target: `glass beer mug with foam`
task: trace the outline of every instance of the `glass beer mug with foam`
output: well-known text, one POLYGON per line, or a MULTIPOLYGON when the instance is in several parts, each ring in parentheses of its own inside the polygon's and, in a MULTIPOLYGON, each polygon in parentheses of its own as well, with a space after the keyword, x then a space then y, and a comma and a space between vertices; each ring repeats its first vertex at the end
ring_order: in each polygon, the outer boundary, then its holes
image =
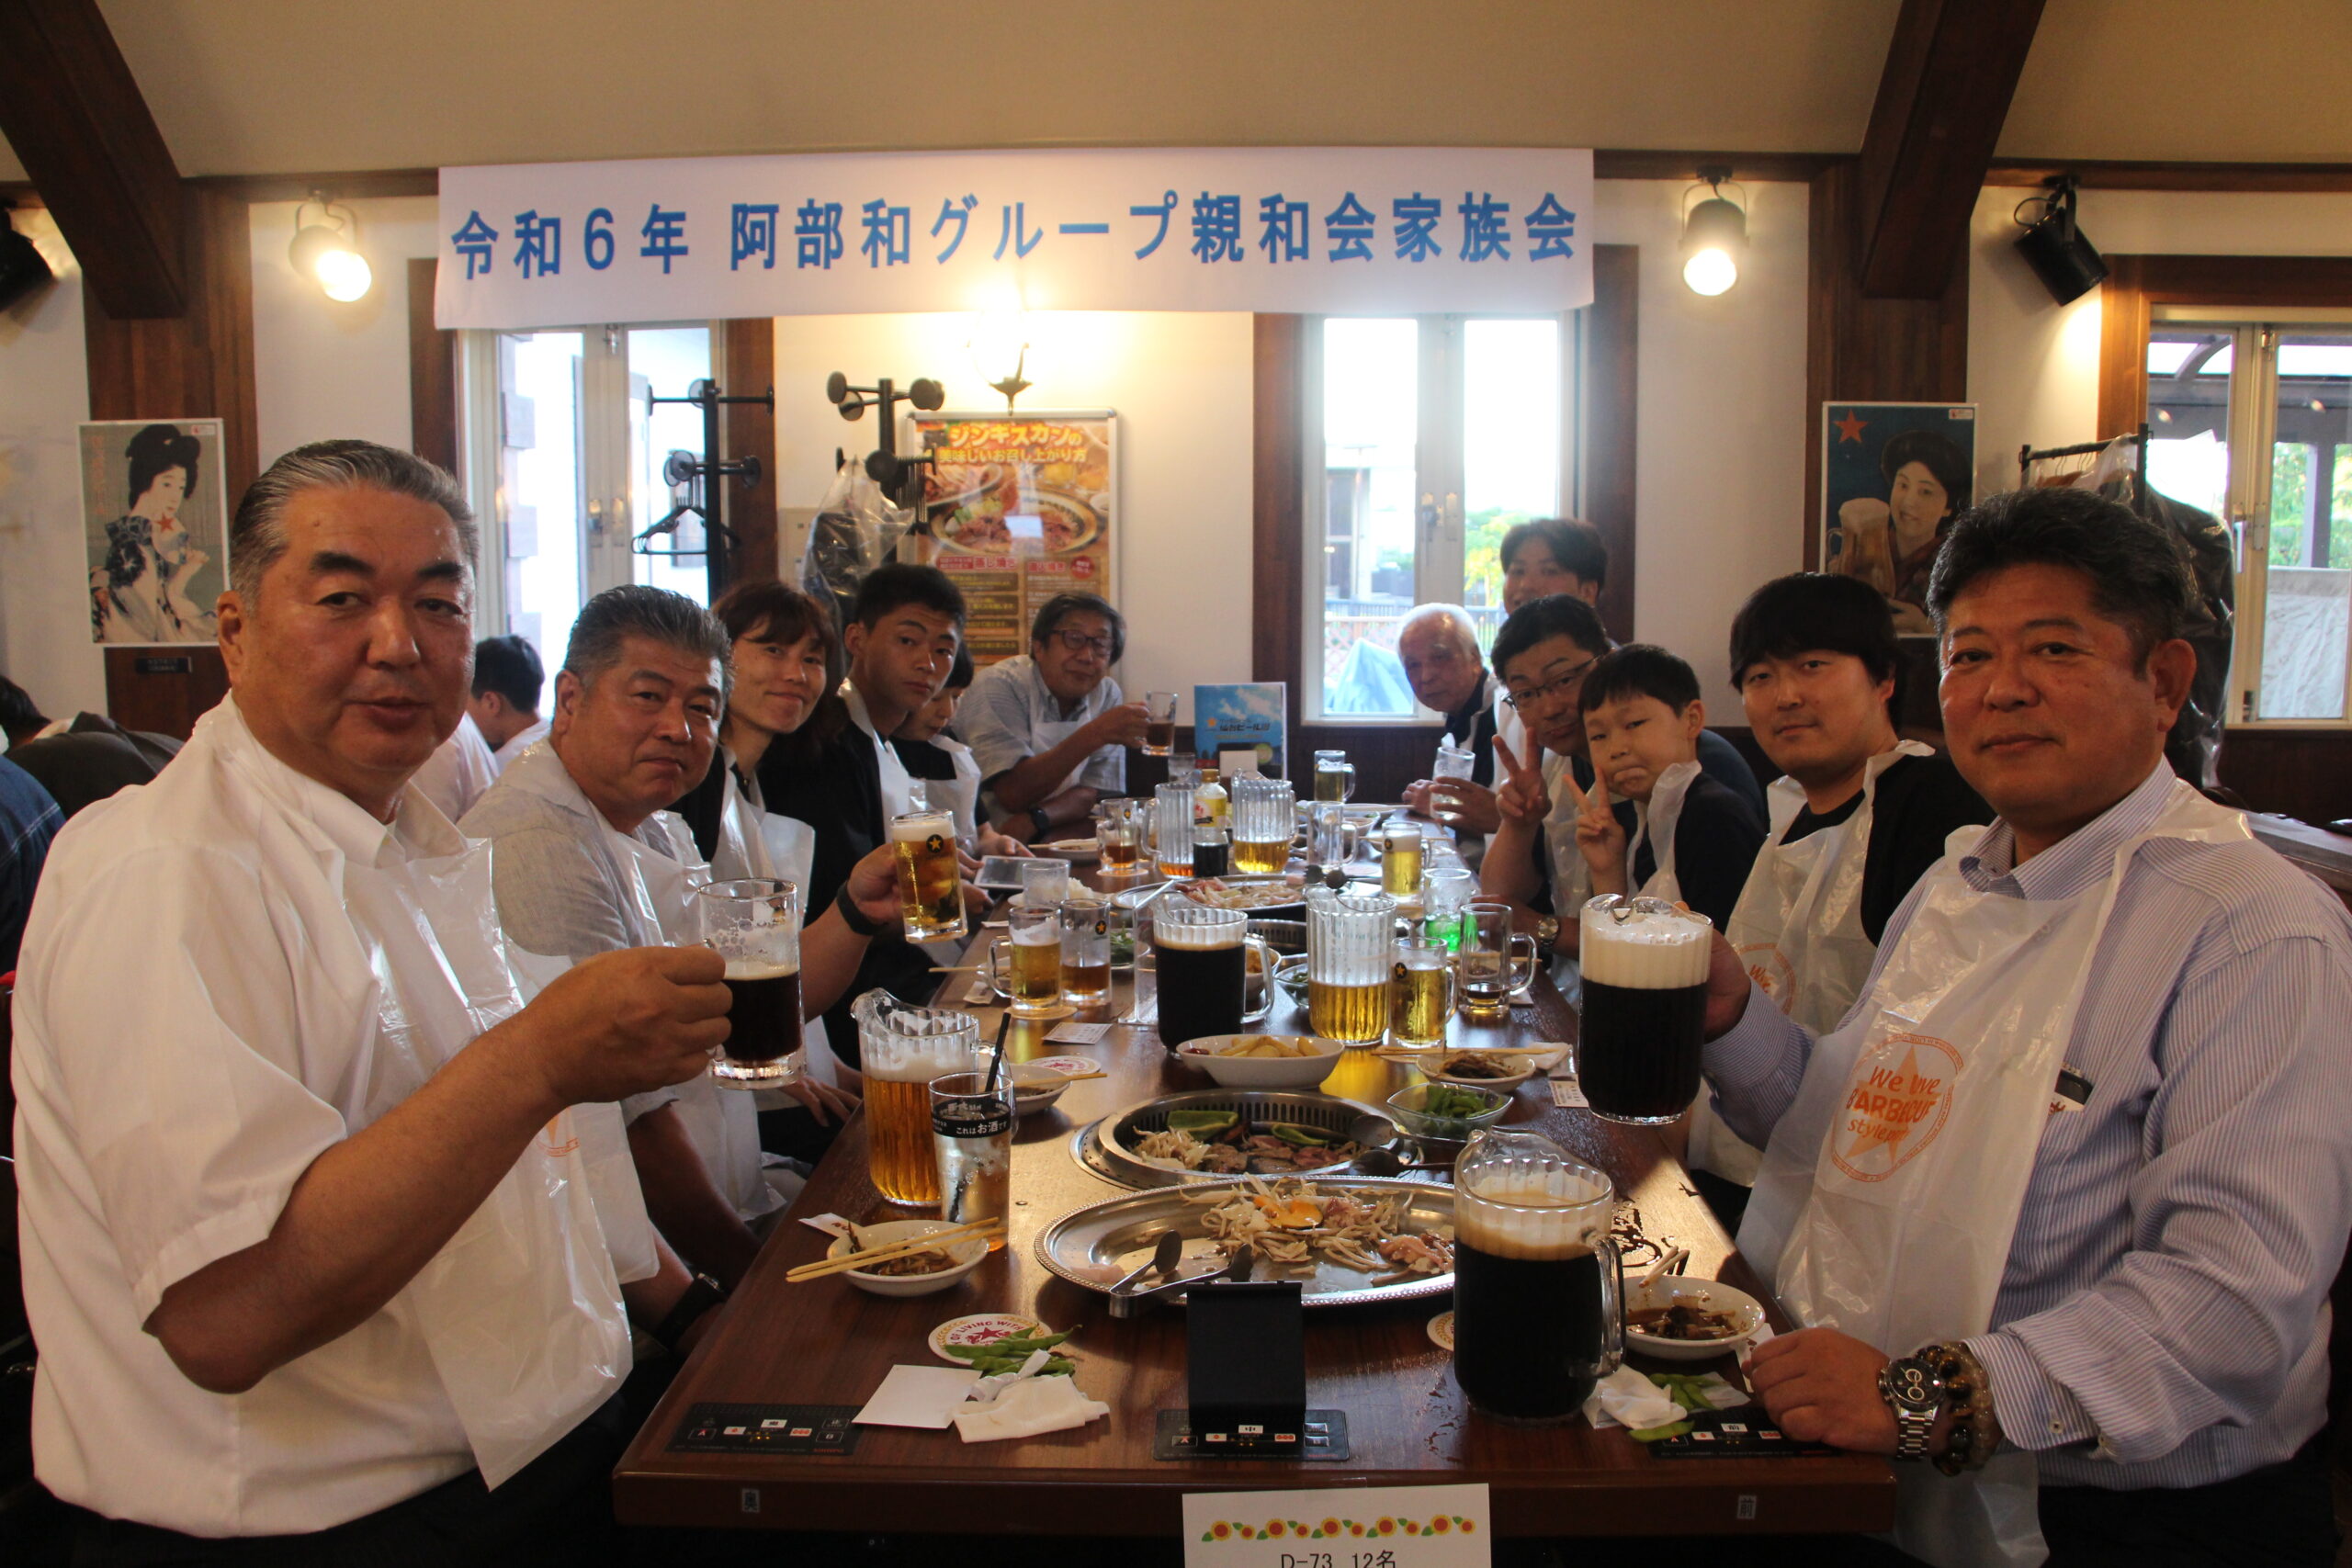
POLYGON ((718 952, 726 962, 725 979, 729 994, 730 1035, 710 1068, 713 1078, 725 1087, 750 1089, 782 1087, 796 1080, 802 1071, 802 998, 799 969, 799 921, 797 887, 788 881, 757 878, 700 884, 692 894, 705 945, 718 952))
POLYGON ((1577 1079, 1594 1113, 1608 1119, 1638 1124, 1663 1124, 1678 1120, 1698 1095, 1713 929, 1706 917, 1662 899, 1609 895, 1589 900, 1580 914, 1581 1012, 1576 1056, 1577 1079))

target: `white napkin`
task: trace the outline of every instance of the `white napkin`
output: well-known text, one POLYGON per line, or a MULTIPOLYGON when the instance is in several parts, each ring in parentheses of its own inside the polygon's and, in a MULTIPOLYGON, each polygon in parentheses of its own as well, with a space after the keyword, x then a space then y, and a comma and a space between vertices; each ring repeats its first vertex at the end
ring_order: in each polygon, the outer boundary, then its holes
POLYGON ((995 1399, 985 1404, 975 1404, 952 1417, 964 1441, 968 1443, 1020 1438, 1082 1426, 1110 1413, 1108 1404, 1084 1397, 1069 1376, 1024 1377, 1000 1392, 995 1399))
POLYGON ((857 1424, 944 1428, 978 1380, 968 1368, 899 1365, 895 1366, 854 1419, 857 1424))
POLYGON ((1632 1367, 1623 1367, 1600 1382, 1585 1404, 1583 1413, 1590 1425, 1599 1430, 1618 1424, 1637 1431, 1669 1424, 1682 1418, 1687 1413, 1643 1373, 1632 1367))

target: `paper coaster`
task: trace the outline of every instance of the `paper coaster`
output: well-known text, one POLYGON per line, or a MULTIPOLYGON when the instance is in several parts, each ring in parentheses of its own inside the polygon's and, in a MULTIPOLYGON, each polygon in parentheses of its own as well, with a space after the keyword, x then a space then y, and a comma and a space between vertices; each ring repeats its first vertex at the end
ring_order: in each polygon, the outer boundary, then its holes
POLYGON ((1426 1325, 1426 1330, 1430 1339, 1440 1348, 1452 1354, 1454 1348, 1454 1313, 1450 1311, 1433 1316, 1426 1325))
POLYGON ((1049 1043, 1089 1045, 1100 1043, 1113 1026, 1106 1022, 1063 1022, 1054 1029, 1046 1037, 1049 1043))
POLYGON ((1554 1103, 1556 1107, 1570 1109, 1589 1109, 1589 1103, 1577 1080, 1572 1077, 1554 1077, 1549 1080, 1554 1103))
POLYGON ((1000 1339, 1043 1331, 1043 1324, 1035 1318, 1018 1314, 996 1313, 966 1315, 944 1322, 933 1330, 927 1342, 933 1353, 943 1360, 961 1364, 966 1359, 951 1355, 945 1348, 951 1344, 967 1348, 989 1344, 1000 1339))
POLYGON ((1022 1065, 1046 1068, 1069 1076, 1074 1076, 1100 1071, 1101 1065, 1093 1059, 1065 1055, 1038 1058, 1022 1065))

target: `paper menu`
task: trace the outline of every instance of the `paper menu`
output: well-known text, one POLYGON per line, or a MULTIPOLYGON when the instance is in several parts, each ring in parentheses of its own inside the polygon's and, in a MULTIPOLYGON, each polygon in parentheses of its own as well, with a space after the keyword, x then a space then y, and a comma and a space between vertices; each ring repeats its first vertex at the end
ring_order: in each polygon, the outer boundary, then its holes
POLYGON ((1186 1568, 1300 1568, 1308 1562, 1338 1568, 1491 1568, 1491 1518, 1487 1486, 1479 1484, 1187 1494, 1182 1502, 1186 1568))

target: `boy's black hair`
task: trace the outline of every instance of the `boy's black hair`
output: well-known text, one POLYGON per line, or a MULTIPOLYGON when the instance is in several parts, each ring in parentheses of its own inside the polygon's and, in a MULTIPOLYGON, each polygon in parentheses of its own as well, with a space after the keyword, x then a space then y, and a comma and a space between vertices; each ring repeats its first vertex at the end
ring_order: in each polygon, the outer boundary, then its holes
POLYGON ((1506 573, 1521 549, 1531 541, 1542 544, 1557 567, 1597 587, 1605 585, 1609 561, 1608 548, 1596 526, 1579 519, 1543 518, 1518 524, 1505 533, 1498 548, 1498 560, 1506 573))
POLYGON ((910 604, 949 616, 960 631, 967 618, 966 600, 952 580, 934 567, 888 561, 869 573, 859 582, 852 619, 871 630, 888 612, 910 604))
POLYGON ((1898 664, 1898 641, 1891 608, 1884 597, 1861 579, 1836 573, 1799 572, 1774 579, 1754 592, 1735 617, 1730 633, 1730 675, 1736 689, 1750 666, 1761 660, 1822 649, 1860 659, 1874 682, 1894 676, 1898 664))
POLYGON ((975 682, 976 671, 968 649, 960 645, 947 679, 942 687, 942 691, 957 691, 967 689, 975 682))
POLYGON ((1702 697, 1700 682, 1692 667, 1679 657, 1657 645, 1634 643, 1621 646, 1605 656, 1586 677, 1579 696, 1579 713, 1589 715, 1604 704, 1630 696, 1645 695, 1655 698, 1679 714, 1702 697))
POLYGON ((1502 680, 1509 662, 1530 649, 1553 637, 1565 636, 1585 652, 1597 656, 1607 652, 1611 644, 1595 609, 1582 599, 1571 594, 1553 594, 1529 602, 1508 618, 1491 644, 1490 663, 1498 680, 1502 680))
POLYGON ((502 635, 482 639, 477 644, 471 690, 475 696, 495 691, 518 713, 536 714, 539 707, 545 682, 544 665, 536 649, 520 635, 502 635))

